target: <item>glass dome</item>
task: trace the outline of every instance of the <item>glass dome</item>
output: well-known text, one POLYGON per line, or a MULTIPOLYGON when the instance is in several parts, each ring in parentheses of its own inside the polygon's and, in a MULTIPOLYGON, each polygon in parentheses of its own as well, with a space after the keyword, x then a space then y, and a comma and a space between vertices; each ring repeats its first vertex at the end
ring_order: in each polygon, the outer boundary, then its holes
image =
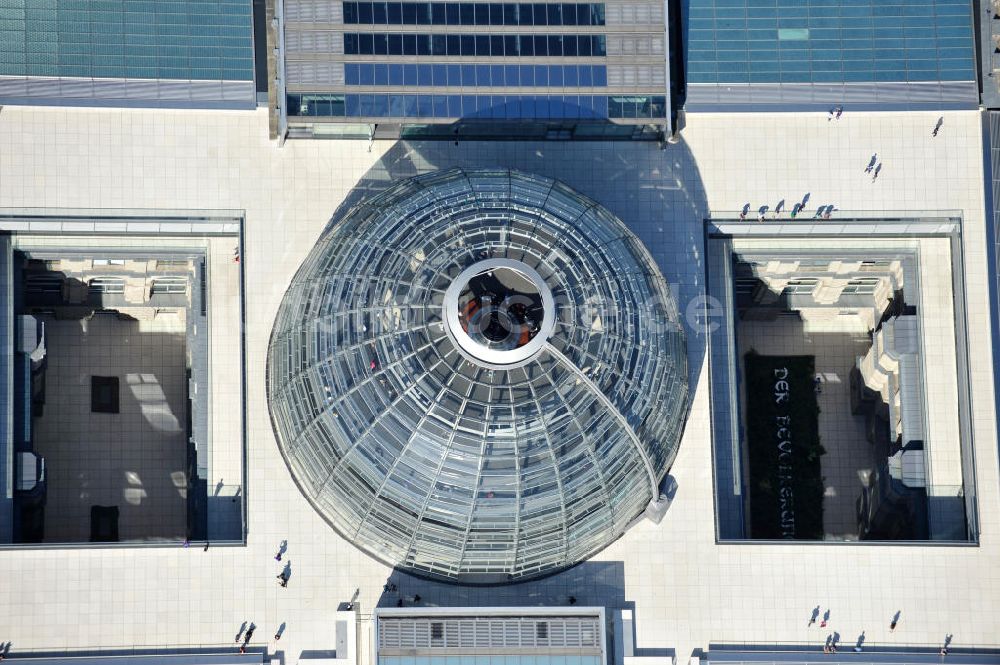
POLYGON ((284 296, 270 342, 267 369, 267 395, 280 450, 304 496, 340 534, 379 559, 423 575, 469 583, 489 583, 546 574, 582 561, 619 537, 657 495, 657 487, 676 455, 687 407, 687 355, 677 307, 645 247, 609 211, 559 182, 518 171, 453 169, 408 179, 339 216, 314 247, 284 296))

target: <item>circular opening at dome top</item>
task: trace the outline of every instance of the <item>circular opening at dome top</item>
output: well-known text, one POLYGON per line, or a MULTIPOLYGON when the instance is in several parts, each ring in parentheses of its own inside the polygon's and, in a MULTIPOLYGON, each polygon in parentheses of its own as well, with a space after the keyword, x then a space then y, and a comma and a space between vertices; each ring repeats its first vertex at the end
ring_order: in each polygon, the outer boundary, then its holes
POLYGON ((449 334, 463 351, 473 359, 488 366, 509 366, 529 359, 543 347, 555 324, 554 307, 551 291, 536 270, 521 262, 509 259, 489 259, 476 263, 462 271, 447 289, 444 301, 444 321, 449 334))
POLYGON ((461 291, 458 298, 459 320, 464 332, 477 342, 487 347, 503 350, 509 350, 525 346, 537 335, 544 312, 539 288, 523 272, 507 267, 488 269, 472 276, 461 291))

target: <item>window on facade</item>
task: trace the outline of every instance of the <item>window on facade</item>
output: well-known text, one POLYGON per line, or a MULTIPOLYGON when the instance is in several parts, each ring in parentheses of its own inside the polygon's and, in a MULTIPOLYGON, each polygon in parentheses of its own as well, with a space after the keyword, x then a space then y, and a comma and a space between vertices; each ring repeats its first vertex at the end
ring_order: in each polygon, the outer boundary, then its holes
POLYGON ((880 278, 857 278, 849 281, 842 291, 842 294, 846 294, 869 295, 874 294, 880 282, 880 278))
POLYGON ((606 57, 606 42, 603 35, 494 35, 484 34, 468 35, 424 34, 344 33, 344 51, 346 55, 466 56, 487 57, 580 57, 606 57))
POLYGON ((344 24, 401 25, 418 25, 422 24, 480 26, 494 25, 547 26, 570 25, 605 25, 605 7, 603 3, 497 3, 439 2, 343 2, 344 24))
POLYGON ((97 277, 90 280, 88 285, 90 293, 105 294, 124 294, 125 282, 124 278, 108 277, 97 277))
POLYGON ((189 261, 186 259, 167 259, 169 260, 158 259, 156 262, 156 269, 185 268, 189 266, 189 261))
POLYGON ((151 290, 151 295, 170 294, 185 294, 187 289, 187 279, 183 277, 161 277, 152 279, 151 290))
POLYGON ((788 295, 801 295, 812 294, 818 284, 818 280, 814 278, 803 278, 801 279, 794 279, 789 281, 783 290, 783 294, 788 295))

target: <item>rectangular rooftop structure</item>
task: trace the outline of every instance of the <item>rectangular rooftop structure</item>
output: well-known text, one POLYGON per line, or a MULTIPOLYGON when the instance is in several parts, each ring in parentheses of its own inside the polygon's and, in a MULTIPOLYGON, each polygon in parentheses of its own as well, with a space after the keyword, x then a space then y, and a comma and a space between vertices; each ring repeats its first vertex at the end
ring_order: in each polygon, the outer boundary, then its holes
POLYGON ((667 4, 661 0, 556 3, 468 2, 343 2, 315 3, 310 0, 277 0, 278 20, 276 78, 279 88, 275 113, 280 135, 371 139, 407 137, 436 138, 661 139, 670 123, 667 18, 667 4))
POLYGON ((250 0, 109 0, 98 4, 89 0, 6 0, 0 4, 0 104, 167 107, 172 108, 253 108, 255 104, 252 14, 250 0))
POLYGON ((969 0, 832 0, 825 2, 730 0, 692 0, 685 21, 685 38, 688 110, 730 111, 749 110, 810 110, 842 105, 854 110, 974 108, 978 102, 978 92, 972 8, 969 0))
POLYGON ((415 608, 380 608, 375 610, 376 665, 489 665, 502 656, 508 665, 600 665, 606 662, 604 609, 600 607, 464 608, 415 608))

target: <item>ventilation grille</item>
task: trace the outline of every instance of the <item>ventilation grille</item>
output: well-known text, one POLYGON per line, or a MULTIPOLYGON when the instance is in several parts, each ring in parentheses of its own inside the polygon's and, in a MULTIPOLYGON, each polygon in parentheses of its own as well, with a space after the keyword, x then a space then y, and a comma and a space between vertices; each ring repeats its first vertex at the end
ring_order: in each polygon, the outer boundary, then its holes
POLYGON ((665 86, 665 68, 649 65, 609 65, 607 68, 608 86, 612 87, 621 86, 633 87, 638 86, 665 86))
POLYGON ((490 617, 422 618, 380 618, 378 624, 378 649, 419 649, 423 648, 470 649, 527 648, 537 647, 600 649, 599 617, 490 617))
POLYGON ((288 60, 286 64, 286 76, 289 84, 312 85, 343 85, 345 80, 343 64, 338 62, 312 61, 296 61, 288 60))
POLYGON ((305 22, 316 22, 343 23, 342 3, 329 0, 285 0, 283 7, 285 21, 292 22, 298 21, 305 22))
POLYGON ((657 36, 653 37, 644 35, 608 35, 607 40, 607 56, 657 55, 664 54, 663 36, 657 36))
POLYGON ((343 34, 339 32, 316 30, 301 30, 288 28, 285 33, 285 52, 290 53, 310 53, 343 54, 343 34))
POLYGON ((608 3, 606 7, 606 24, 610 26, 632 25, 639 26, 653 26, 658 23, 661 28, 664 20, 663 4, 657 3, 629 4, 618 4, 608 3))

